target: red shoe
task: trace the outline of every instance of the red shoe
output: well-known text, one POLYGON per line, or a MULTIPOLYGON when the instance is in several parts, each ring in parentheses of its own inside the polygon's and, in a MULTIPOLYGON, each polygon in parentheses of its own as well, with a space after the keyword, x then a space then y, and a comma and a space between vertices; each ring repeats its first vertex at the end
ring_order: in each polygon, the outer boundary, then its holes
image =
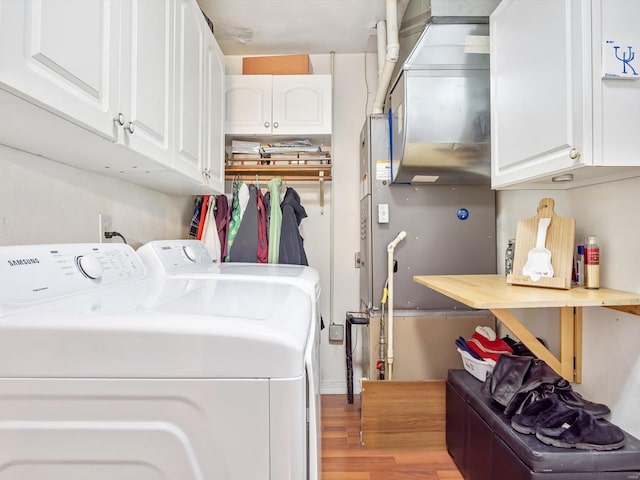
POLYGON ((489 358, 495 360, 497 360, 501 354, 513 354, 513 349, 503 340, 497 337, 494 331, 489 327, 476 327, 471 339, 466 341, 470 348, 484 358, 489 358))

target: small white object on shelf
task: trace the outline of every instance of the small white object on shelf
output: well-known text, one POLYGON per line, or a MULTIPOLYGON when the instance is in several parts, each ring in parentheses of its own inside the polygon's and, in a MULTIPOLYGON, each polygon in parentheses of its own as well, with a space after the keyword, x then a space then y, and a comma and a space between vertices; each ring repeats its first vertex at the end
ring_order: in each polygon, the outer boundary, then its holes
POLYGON ((484 360, 479 360, 472 357, 469 353, 462 350, 458 348, 457 349, 461 356, 464 368, 472 375, 479 380, 483 382, 485 381, 487 376, 493 371, 494 365, 491 363, 484 360))

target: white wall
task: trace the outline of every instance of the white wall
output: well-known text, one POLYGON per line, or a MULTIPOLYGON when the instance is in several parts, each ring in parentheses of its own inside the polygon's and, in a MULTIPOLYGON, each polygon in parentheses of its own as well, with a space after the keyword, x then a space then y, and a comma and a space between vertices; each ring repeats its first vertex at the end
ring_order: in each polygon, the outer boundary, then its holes
POLYGON ((112 178, 85 171, 0 145, 0 245, 57 243, 98 242, 98 213, 112 215, 113 229, 120 232, 134 248, 152 239, 184 238, 189 224, 194 197, 180 197, 167 195, 112 178))
MULTIPOLYGON (((640 229, 640 216, 636 208, 640 201, 640 178, 630 179, 564 191, 503 191, 498 193, 498 248, 499 258, 503 258, 507 238, 514 238, 517 220, 534 216, 540 198, 551 197, 555 199, 555 210, 558 215, 576 218, 576 241, 580 241, 587 235, 597 235, 601 250, 601 287, 640 293, 640 256, 638 252, 640 229)), ((640 393, 640 350, 637 343, 640 338, 640 317, 603 308, 593 308, 583 309, 583 380, 581 384, 574 384, 574 388, 588 399, 608 404, 612 411, 611 420, 635 436, 640 436, 640 412, 637 407, 637 399, 640 393)), ((552 340, 552 349, 557 355, 557 317, 552 309, 539 311, 526 312, 528 318, 524 321, 535 334, 552 340)))

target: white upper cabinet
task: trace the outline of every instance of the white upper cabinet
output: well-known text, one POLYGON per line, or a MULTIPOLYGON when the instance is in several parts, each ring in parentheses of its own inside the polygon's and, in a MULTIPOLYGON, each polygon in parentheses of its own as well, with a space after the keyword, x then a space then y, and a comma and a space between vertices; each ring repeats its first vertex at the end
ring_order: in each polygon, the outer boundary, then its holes
POLYGON ((21 1, 5 0, 0 3, 0 82, 4 88, 36 104, 44 106, 59 115, 114 141, 117 134, 113 121, 118 96, 119 20, 121 2, 102 0, 76 2, 49 0, 37 0, 21 1))
POLYGON ((225 159, 224 106, 224 87, 225 71, 224 56, 213 36, 208 35, 206 44, 205 57, 205 134, 204 138, 205 144, 205 163, 209 167, 205 167, 205 181, 210 188, 220 192, 224 192, 225 159))
POLYGON ((640 104, 640 82, 603 78, 603 56, 609 39, 626 47, 628 41, 638 42, 635 21, 640 14, 640 4, 623 0, 503 0, 491 16, 492 188, 571 188, 639 173, 632 167, 640 164, 631 142, 633 126, 640 123, 640 109, 628 109, 631 104, 640 104))
POLYGON ((0 119, 0 142, 65 163, 111 175, 171 193, 221 193, 222 187, 224 149, 208 144, 224 134, 221 123, 224 89, 224 71, 223 58, 196 0, 81 0, 0 0, 0 100, 13 114, 0 119))
POLYGON ((331 134, 332 122, 331 75, 230 75, 226 81, 226 97, 225 130, 226 134, 288 135, 309 134, 331 134))
POLYGON ((173 149, 172 132, 174 113, 174 104, 172 96, 174 91, 174 27, 175 7, 173 2, 153 0, 133 0, 125 2, 119 2, 122 7, 121 50, 120 68, 121 72, 119 109, 116 115, 116 124, 120 128, 120 140, 133 150, 168 165, 172 164, 173 149))
POLYGON ((330 134, 332 130, 331 105, 331 75, 292 75, 290 76, 274 76, 272 90, 272 108, 273 132, 281 134, 330 134))
POLYGON ((176 27, 177 46, 176 53, 176 100, 177 114, 175 126, 175 135, 176 147, 174 159, 174 168, 196 178, 202 177, 204 169, 209 167, 204 165, 204 112, 205 44, 206 24, 199 10, 191 7, 192 0, 177 0, 176 27))
POLYGON ((226 80, 225 93, 225 134, 271 134, 272 75, 227 75, 226 80))

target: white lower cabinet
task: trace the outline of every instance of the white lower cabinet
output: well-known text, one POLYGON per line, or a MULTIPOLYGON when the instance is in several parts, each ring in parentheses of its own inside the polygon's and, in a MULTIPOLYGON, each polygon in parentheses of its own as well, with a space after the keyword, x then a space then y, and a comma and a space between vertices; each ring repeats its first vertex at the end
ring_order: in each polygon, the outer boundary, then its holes
MULTIPOLYGON (((85 169, 104 173, 170 193, 222 193, 221 182, 211 182, 210 162, 214 162, 218 171, 224 160, 223 151, 207 150, 205 99, 207 85, 220 89, 219 97, 223 96, 224 66, 219 57, 216 69, 206 69, 205 48, 216 43, 195 0, 130 0, 126 1, 94 0, 73 1, 67 0, 0 0, 0 103, 11 110, 13 115, 0 119, 0 143, 85 169), (207 78, 207 74, 217 75, 216 79, 207 78)), ((221 100, 214 108, 223 109, 221 100)))
MULTIPOLYGON (((604 77, 605 64, 618 70, 625 68, 623 62, 614 59, 607 64, 603 59, 613 54, 615 45, 626 49, 630 41, 633 49, 640 49, 640 41, 635 20, 640 14, 640 3, 617 0, 503 0, 491 17, 492 188, 571 188, 621 178, 640 175, 640 158, 634 154, 634 129, 640 122, 640 110, 629 106, 640 104, 640 81, 604 77)), ((640 59, 633 63, 640 74, 640 59)))

